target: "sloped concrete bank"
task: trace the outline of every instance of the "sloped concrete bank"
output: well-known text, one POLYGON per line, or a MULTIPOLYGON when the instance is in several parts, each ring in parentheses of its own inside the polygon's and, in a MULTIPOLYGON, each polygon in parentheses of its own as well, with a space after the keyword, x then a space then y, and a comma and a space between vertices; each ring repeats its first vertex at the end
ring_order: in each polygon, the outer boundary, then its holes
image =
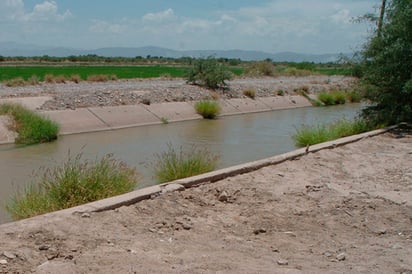
MULTIPOLYGON (((173 102, 152 104, 148 105, 142 104, 118 106, 80 108, 72 110, 41 111, 44 115, 57 122, 60 126, 62 135, 119 129, 124 128, 160 124, 165 121, 172 122, 176 122, 188 120, 201 119, 202 117, 196 113, 194 107, 195 101, 187 102, 173 102)), ((289 96, 259 97, 254 100, 247 98, 228 99, 218 101, 222 109, 220 116, 245 114, 250 113, 311 106, 310 102, 302 96, 296 95, 289 96)), ((7 99, 0 99, 0 104, 8 102, 20 103, 31 109, 35 110, 51 98, 43 95, 43 97, 31 97, 7 99)), ((7 130, 8 119, 4 116, 0 116, 0 144, 14 143, 15 134, 7 130)))

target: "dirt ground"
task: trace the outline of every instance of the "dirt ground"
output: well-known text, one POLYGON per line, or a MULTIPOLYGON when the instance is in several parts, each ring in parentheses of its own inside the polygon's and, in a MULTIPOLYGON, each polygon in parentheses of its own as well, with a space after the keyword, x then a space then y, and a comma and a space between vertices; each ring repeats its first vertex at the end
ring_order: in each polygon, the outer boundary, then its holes
POLYGON ((111 211, 71 216, 65 221, 53 217, 46 223, 28 226, 17 223, 0 226, 0 273, 249 273, 412 273, 412 136, 387 133, 380 136, 366 139, 341 147, 309 154, 298 159, 179 192, 168 193, 136 204, 111 211))

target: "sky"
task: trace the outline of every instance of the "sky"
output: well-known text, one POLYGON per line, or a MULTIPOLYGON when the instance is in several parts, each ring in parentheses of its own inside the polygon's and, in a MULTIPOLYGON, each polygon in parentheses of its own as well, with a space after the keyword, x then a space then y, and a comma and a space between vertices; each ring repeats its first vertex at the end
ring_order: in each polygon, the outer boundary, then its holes
POLYGON ((105 47, 131 47, 156 46, 179 50, 226 50, 231 49, 254 50, 275 53, 287 51, 312 54, 335 53, 346 53, 358 50, 368 37, 371 27, 363 23, 353 23, 352 19, 367 13, 376 12, 381 0, 206 0, 114 0, 0 0, 0 42, 12 42, 52 47, 66 47, 80 49, 93 49, 105 47))

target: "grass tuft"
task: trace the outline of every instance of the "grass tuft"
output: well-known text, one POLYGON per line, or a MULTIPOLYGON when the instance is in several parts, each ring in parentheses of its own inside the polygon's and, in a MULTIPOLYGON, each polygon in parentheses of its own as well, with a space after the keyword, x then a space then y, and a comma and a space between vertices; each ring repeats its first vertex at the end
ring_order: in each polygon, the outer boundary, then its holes
POLYGON ((155 161, 152 163, 155 176, 159 183, 162 183, 175 180, 192 176, 212 171, 216 168, 217 162, 219 157, 210 153, 210 152, 205 149, 200 149, 193 146, 188 151, 184 151, 182 146, 178 152, 171 144, 168 144, 168 150, 160 154, 155 154, 155 161))
POLYGON ((195 108, 196 112, 206 119, 215 119, 219 114, 221 109, 219 103, 215 101, 205 100, 201 100, 195 104, 195 108))
POLYGON ((312 145, 336 139, 365 132, 374 129, 368 122, 362 119, 349 120, 345 119, 342 119, 328 125, 304 126, 296 131, 293 137, 296 146, 300 147, 304 147, 308 145, 312 145))
POLYGON ((10 115, 13 119, 13 123, 9 125, 9 128, 17 132, 18 136, 15 140, 16 144, 21 144, 28 145, 37 143, 48 142, 57 139, 58 134, 59 130, 59 125, 47 118, 18 104, 0 104, 0 115, 10 115))
POLYGON ((250 88, 251 89, 247 89, 243 91, 243 95, 244 95, 252 99, 255 99, 256 93, 256 91, 255 90, 250 88))
POLYGON ((72 158, 69 152, 68 160, 61 165, 50 169, 40 170, 42 173, 21 192, 16 193, 6 207, 7 211, 11 214, 14 219, 21 219, 75 206, 128 192, 134 189, 137 183, 137 174, 135 170, 129 167, 123 162, 113 159, 111 155, 107 155, 99 160, 92 161, 82 160, 82 154, 79 154, 72 158))

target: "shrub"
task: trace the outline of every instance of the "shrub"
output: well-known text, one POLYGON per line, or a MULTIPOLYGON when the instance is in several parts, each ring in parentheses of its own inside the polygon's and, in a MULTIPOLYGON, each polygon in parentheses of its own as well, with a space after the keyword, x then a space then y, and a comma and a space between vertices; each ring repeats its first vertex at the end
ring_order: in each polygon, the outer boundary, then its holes
POLYGON ((232 73, 224 66, 214 58, 210 57, 206 59, 198 59, 194 61, 192 68, 189 69, 187 77, 187 82, 193 84, 203 86, 212 89, 222 88, 226 88, 227 86, 226 80, 230 80, 232 77, 232 73))
POLYGON ((81 76, 77 74, 74 74, 70 76, 70 80, 75 83, 80 83, 82 80, 81 76))
POLYGON ((36 75, 32 75, 27 81, 28 84, 33 85, 38 85, 40 82, 40 80, 38 76, 36 75))
POLYGON ((346 102, 346 98, 347 96, 345 92, 341 91, 335 91, 331 93, 333 97, 335 105, 336 104, 345 104, 346 102))
POLYGON ((255 99, 256 93, 257 92, 253 89, 247 89, 243 91, 243 95, 244 95, 252 99, 255 99))
POLYGON ((51 74, 46 74, 44 77, 44 81, 47 83, 54 83, 54 76, 51 74))
POLYGON ((90 75, 87 77, 87 81, 92 82, 106 82, 110 79, 109 78, 107 75, 101 74, 98 74, 94 75, 90 75))
POLYGON ((362 99, 362 95, 360 94, 361 93, 355 90, 353 90, 346 93, 347 100, 348 99, 350 102, 355 103, 360 102, 362 99))
POLYGON ((272 61, 261 61, 259 62, 254 62, 249 65, 248 66, 245 71, 245 73, 249 76, 273 76, 275 72, 275 67, 272 61))
POLYGON ((319 101, 323 103, 323 104, 327 106, 336 104, 335 103, 335 100, 333 95, 327 92, 320 92, 317 97, 319 101))
POLYGON ((205 149, 201 149, 194 147, 185 152, 181 146, 180 151, 176 151, 171 144, 168 144, 168 151, 155 155, 156 160, 152 163, 155 176, 159 183, 163 183, 200 174, 214 170, 217 164, 218 156, 212 154, 205 149))
POLYGON ((357 134, 371 130, 374 128, 370 123, 363 119, 356 119, 352 121, 343 119, 334 123, 327 125, 303 126, 302 128, 296 130, 296 132, 293 136, 296 146, 301 147, 320 143, 352 135, 357 134))
POLYGON ((82 160, 82 153, 73 158, 69 155, 68 160, 61 166, 54 167, 53 169, 42 169, 43 173, 39 175, 26 187, 22 193, 17 193, 8 204, 6 208, 15 219, 19 219, 26 218, 45 213, 75 206, 128 192, 134 189, 137 183, 137 174, 135 170, 129 167, 125 163, 113 159, 111 155, 107 155, 99 160, 92 161, 82 160))
POLYGON ((411 32, 412 20, 412 1, 408 0, 393 0, 388 3, 385 17, 380 27, 366 44, 362 53, 364 69, 363 80, 365 87, 365 96, 371 103, 363 112, 364 117, 378 124, 393 124, 401 122, 412 122, 412 56, 411 52, 412 38, 411 32))
POLYGON ((16 87, 23 86, 27 85, 26 81, 21 77, 17 77, 17 78, 12 79, 5 82, 5 85, 8 87, 16 87))
POLYGON ((277 93, 278 96, 284 96, 285 94, 286 93, 282 90, 278 90, 277 93))
POLYGON ((55 76, 54 79, 54 83, 65 83, 66 81, 66 77, 63 75, 57 75, 59 76, 55 76))
POLYGON ((218 114, 219 114, 221 109, 218 103, 219 102, 207 100, 201 100, 195 104, 195 108, 196 112, 206 119, 215 119, 218 114))
POLYGON ((58 124, 18 104, 2 104, 0 107, 0 115, 8 115, 12 117, 14 122, 8 127, 18 133, 18 137, 14 140, 18 144, 24 144, 26 145, 38 143, 47 142, 57 139, 59 128, 58 124))

